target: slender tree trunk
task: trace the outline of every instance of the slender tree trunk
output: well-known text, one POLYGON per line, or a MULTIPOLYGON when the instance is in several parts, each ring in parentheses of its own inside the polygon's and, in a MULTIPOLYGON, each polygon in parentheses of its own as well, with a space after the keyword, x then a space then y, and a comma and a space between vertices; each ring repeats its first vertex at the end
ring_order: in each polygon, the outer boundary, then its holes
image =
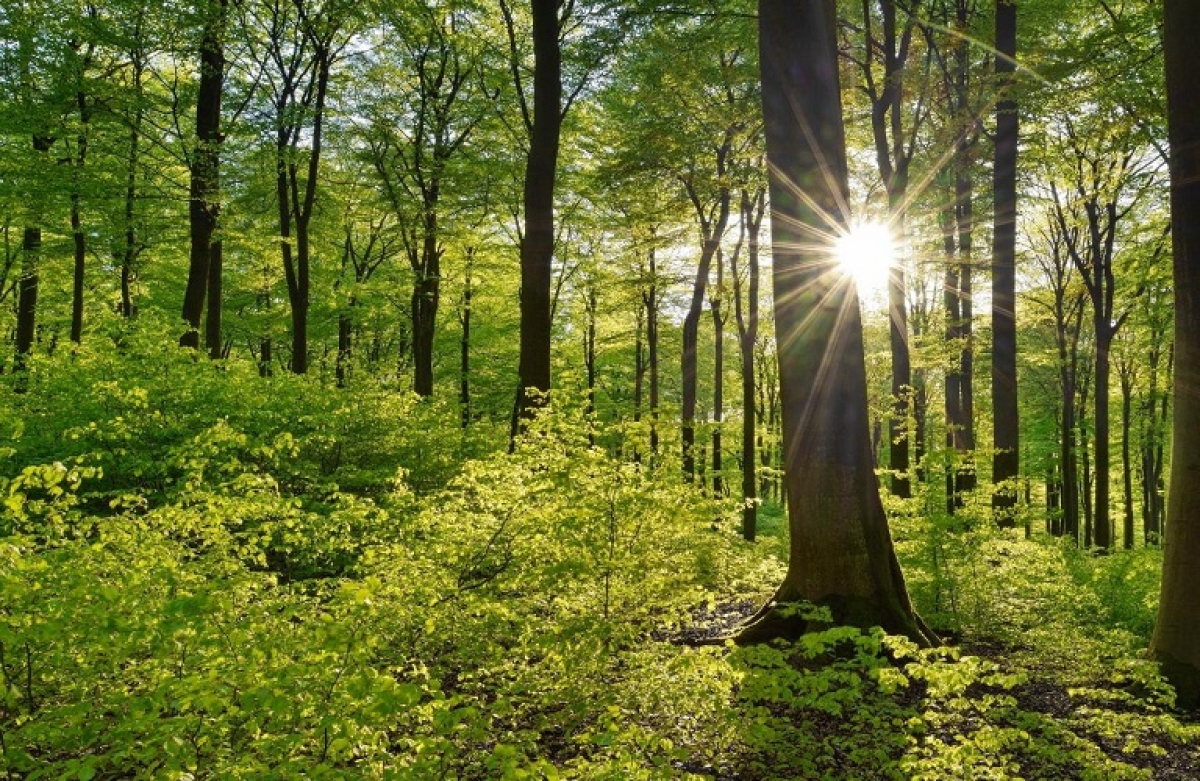
POLYGON ((1200 70, 1200 18, 1192 4, 1181 0, 1164 0, 1164 38, 1167 80, 1168 124, 1171 149, 1171 200, 1175 296, 1174 437, 1172 447, 1172 470, 1159 612, 1150 650, 1176 689, 1178 705, 1194 708, 1200 701, 1200 601, 1196 596, 1195 579, 1200 560, 1200 476, 1200 449, 1194 441, 1200 429, 1200 398, 1195 391, 1200 385, 1200 109, 1200 84, 1195 77, 1200 70))
POLYGON ((1134 547, 1135 521, 1133 490, 1133 467, 1131 454, 1132 377, 1130 373, 1133 369, 1125 369, 1119 372, 1122 395, 1122 460, 1124 505, 1123 524, 1123 548, 1130 549, 1134 547))
MULTIPOLYGON (((717 254, 728 223, 731 195, 728 186, 722 184, 718 197, 717 216, 711 220, 705 217, 705 211, 696 192, 689 184, 688 191, 701 224, 703 243, 693 287, 691 301, 683 322, 682 333, 681 378, 682 387, 681 420, 682 454, 684 475, 689 480, 693 479, 695 471, 695 422, 697 395, 698 334, 712 261, 717 254)), ((725 143, 717 152, 717 175, 724 175, 731 136, 727 131, 725 143)))
POLYGON ((713 430, 711 435, 713 488, 714 496, 724 497, 722 435, 724 396, 724 335, 725 315, 722 308, 722 302, 724 279, 724 266, 722 254, 719 250, 716 257, 717 265, 717 288, 710 297, 710 307, 714 324, 713 430))
POLYGON ((735 317, 738 329, 741 364, 742 388, 742 532, 744 540, 753 542, 756 538, 759 495, 758 461, 761 438, 756 427, 757 409, 757 385, 755 369, 755 345, 758 337, 760 272, 759 267, 759 240, 761 221, 765 204, 765 190, 759 189, 752 198, 747 190, 742 190, 741 205, 741 223, 747 232, 747 292, 744 305, 741 284, 741 277, 735 263, 731 270, 734 283, 735 317))
POLYGON ((196 143, 189 161, 190 175, 189 208, 190 240, 189 270, 182 309, 182 315, 187 329, 180 339, 180 346, 199 348, 201 319, 209 284, 209 267, 211 260, 211 247, 219 216, 219 165, 221 136, 220 123, 225 64, 224 42, 227 23, 228 0, 200 0, 204 20, 199 49, 200 66, 198 94, 196 108, 196 143))
MULTIPOLYGON (((85 278, 87 245, 86 235, 82 229, 80 195, 76 185, 71 194, 71 211, 70 218, 73 240, 74 257, 71 324, 70 339, 77 344, 81 343, 83 327, 85 278)), ((82 148, 77 157, 76 164, 82 166, 84 155, 82 148)), ((83 145, 85 136, 81 132, 79 143, 83 145)))
POLYGON ((86 163, 89 138, 91 111, 87 99, 87 94, 81 89, 76 96, 81 128, 76 138, 77 148, 74 164, 71 197, 70 220, 73 240, 74 258, 72 300, 72 312, 70 338, 73 343, 80 344, 82 339, 84 312, 84 298, 87 242, 81 219, 81 196, 79 179, 83 174, 83 170, 86 163))
POLYGON ((558 0, 531 0, 534 61, 533 117, 524 183, 524 231, 521 242, 520 335, 519 386, 511 432, 515 438, 520 421, 527 418, 539 403, 536 396, 549 392, 551 385, 551 296, 554 243, 554 194, 562 115, 561 54, 559 40, 558 0))
MULTIPOLYGON (((127 164, 124 206, 124 244, 121 254, 121 315, 127 319, 132 317, 134 311, 132 292, 135 262, 140 251, 136 222, 137 176, 140 160, 141 128, 143 112, 141 104, 141 91, 142 63, 134 62, 134 76, 138 94, 139 103, 129 130, 129 153, 127 164)), ((210 235, 209 281, 211 281, 211 233, 210 235)))
POLYGON ((1111 548, 1114 542, 1112 522, 1110 512, 1110 420, 1109 407, 1110 395, 1109 384, 1111 375, 1110 360, 1112 330, 1107 321, 1094 323, 1096 331, 1096 342, 1094 404, 1095 450, 1094 455, 1095 472, 1094 541, 1097 548, 1104 550, 1111 548))
POLYGON ((461 317, 462 332, 460 342, 460 386, 459 401, 462 415, 461 424, 464 431, 469 427, 471 418, 470 369, 470 351, 473 281, 472 276, 475 247, 467 247, 464 277, 464 287, 461 317))
POLYGON ((646 317, 647 358, 649 378, 650 451, 656 456, 659 452, 658 416, 659 412, 659 347, 657 266, 655 249, 650 248, 648 260, 649 284, 643 294, 646 317))
POLYGON ((589 446, 595 446, 595 438, 594 434, 595 426, 596 350, 596 342, 597 292, 594 283, 590 283, 587 287, 585 309, 587 321, 584 337, 584 357, 586 377, 587 398, 585 412, 589 446))
POLYGON ((956 332, 960 342, 958 362, 960 369, 959 381, 961 428, 959 435, 959 465, 956 474, 956 492, 962 494, 975 490, 977 479, 974 457, 976 446, 974 419, 973 272, 974 268, 973 241, 974 220, 972 183, 964 148, 956 177, 956 204, 955 208, 958 242, 958 276, 959 324, 956 332))
POLYGON ((1012 524, 1017 495, 1015 487, 1008 483, 1019 476, 1019 439, 1016 366, 1015 271, 1017 198, 1016 183, 1018 140, 1018 111, 1012 92, 1014 83, 1017 23, 1017 0, 997 0, 995 21, 996 47, 995 69, 1002 96, 996 107, 996 128, 994 183, 995 217, 992 268, 992 306, 993 340, 992 385, 995 454, 993 458, 993 505, 998 523, 1007 526, 1012 524))
POLYGON ((1076 456, 1076 431, 1075 410, 1076 406, 1075 373, 1074 367, 1065 365, 1062 369, 1061 384, 1062 393, 1060 457, 1062 489, 1063 526, 1065 534, 1070 537, 1075 544, 1079 545, 1079 492, 1078 488, 1079 468, 1076 456))

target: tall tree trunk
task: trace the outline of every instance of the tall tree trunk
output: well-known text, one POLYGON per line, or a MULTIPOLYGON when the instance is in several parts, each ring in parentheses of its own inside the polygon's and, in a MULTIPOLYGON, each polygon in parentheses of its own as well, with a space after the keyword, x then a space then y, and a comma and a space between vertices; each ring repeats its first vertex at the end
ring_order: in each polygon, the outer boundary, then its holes
POLYGON ((692 480, 695 472, 695 422, 697 395, 698 334, 712 261, 720 249, 720 243, 728 224, 731 200, 731 193, 725 178, 733 131, 727 129, 723 145, 716 150, 716 172, 722 182, 718 193, 715 217, 710 216, 692 182, 684 182, 699 221, 703 242, 689 307, 684 319, 682 330, 681 371, 681 429, 683 470, 686 479, 692 480))
POLYGON ((758 473, 758 450, 762 440, 756 425, 757 411, 757 386, 755 368, 755 346, 758 339, 760 274, 759 263, 759 236, 765 204, 765 189, 759 188, 752 197, 747 189, 742 191, 740 208, 741 220, 747 235, 747 287, 744 305, 741 284, 741 276, 735 263, 731 270, 734 284, 735 318, 738 330, 741 363, 742 389, 742 533, 744 539, 752 542, 756 539, 759 496, 758 473))
MULTIPOLYGON (((70 200, 70 219, 73 241, 74 258, 70 340, 77 344, 81 343, 83 327, 85 278, 87 247, 87 238, 82 226, 80 180, 86 163, 89 139, 91 112, 86 93, 81 86, 76 95, 76 100, 81 128, 76 137, 77 148, 72 171, 73 179, 70 200)), ((81 64, 80 73, 81 82, 85 66, 81 64)))
POLYGON ((464 431, 469 427, 471 418, 470 367, 470 348, 473 284, 472 274, 475 248, 468 247, 466 253, 463 299, 460 318, 462 329, 460 344, 460 386, 459 401, 462 415, 461 424, 464 431))
POLYGON ((440 293, 440 267, 441 251, 438 244, 437 203, 439 194, 435 191, 427 194, 424 213, 421 271, 414 289, 412 305, 414 392, 425 398, 433 394, 434 379, 433 370, 433 347, 440 293))
MULTIPOLYGON (((137 176, 140 160, 141 128, 143 115, 141 85, 143 62, 134 61, 134 78, 139 102, 129 129, 129 155, 127 160, 126 181, 124 204, 124 242, 121 253, 121 315, 127 319, 132 317, 134 311, 132 292, 135 262, 140 251, 136 222, 137 176)), ((205 282, 211 282, 211 233, 210 236, 209 278, 205 282)))
POLYGON ((1094 542, 1097 548, 1108 549, 1113 545, 1113 530, 1110 512, 1110 422, 1109 405, 1110 395, 1109 384, 1111 375, 1110 364, 1112 329, 1108 322, 1097 320, 1094 324, 1096 336, 1096 352, 1094 370, 1094 429, 1095 433, 1094 460, 1095 467, 1094 542))
POLYGON ((584 336, 584 359, 586 374, 586 384, 587 398, 585 410, 585 416, 588 435, 589 446, 595 446, 595 427, 596 347, 597 292, 594 281, 590 281, 587 286, 585 303, 586 325, 584 336))
MULTIPOLYGON (((758 8, 765 129, 769 165, 774 263, 774 296, 782 398, 784 454, 791 539, 788 571, 773 601, 788 602, 803 600, 829 607, 836 622, 881 627, 928 644, 934 640, 914 613, 892 545, 871 458, 862 328, 856 292, 836 271, 828 252, 813 246, 843 224, 848 194, 835 27, 837 14, 833 0, 760 0, 758 8)), ((769 606, 740 634, 742 642, 757 641, 805 629, 769 606)))
POLYGON ((714 497, 724 497, 722 434, 724 395, 724 328, 726 315, 723 311, 721 298, 724 294, 724 268, 723 255, 719 250, 716 257, 717 265, 717 285, 710 298, 710 307, 714 324, 713 430, 711 436, 712 458, 712 480, 714 497))
POLYGON ((1200 398, 1195 391, 1200 385, 1200 108, 1200 84, 1195 77, 1200 70, 1200 18, 1191 2, 1164 0, 1164 34, 1170 147, 1171 203, 1174 262, 1175 308, 1174 436, 1172 445, 1171 476, 1160 606, 1150 650, 1176 689, 1178 705, 1194 708, 1200 701, 1200 603, 1194 583, 1200 551, 1200 456, 1195 439, 1200 429, 1200 398))
MULTIPOLYGON (((39 290, 40 258, 42 247, 42 230, 37 221, 40 216, 24 228, 22 247, 22 266, 18 289, 15 354, 15 370, 23 375, 27 367, 26 359, 31 353, 36 331, 36 321, 39 290)), ((44 136, 34 135, 32 139, 33 148, 39 158, 48 154, 54 139, 44 136)), ((25 383, 22 376, 15 387, 18 392, 25 391, 25 383)))
POLYGON ((534 60, 533 116, 524 182, 524 229, 520 250, 521 269, 519 386, 511 432, 515 437, 521 420, 526 419, 540 402, 537 397, 550 391, 551 383, 551 301, 554 224, 553 202, 562 117, 562 73, 558 11, 559 0, 531 0, 534 60))
POLYGON ((1122 396, 1122 460, 1124 511, 1123 516, 1123 548, 1130 549, 1134 547, 1135 521, 1133 490, 1133 467, 1131 456, 1132 368, 1123 364, 1119 371, 1122 396))
POLYGON ((1000 525, 1012 525, 1018 491, 1011 483, 1019 474, 1019 440, 1016 367, 1015 272, 1017 199, 1016 183, 1018 140, 1018 112, 1013 93, 1015 66, 1017 22, 1017 0, 997 0, 995 19, 996 52, 995 67, 1001 98, 997 103, 994 178, 994 196, 995 212, 992 269, 992 312, 993 334, 992 388, 995 454, 993 458, 993 505, 1000 525))
POLYGON ((187 328, 180 340, 180 346, 199 348, 201 319, 209 286, 211 247, 219 216, 219 164, 221 137, 220 123, 225 64, 224 42, 227 23, 228 0, 198 0, 204 19, 199 49, 199 87, 196 108, 196 143, 189 161, 190 186, 189 193, 189 214, 190 236, 189 270, 181 313, 187 328))
POLYGON ((646 314, 647 359, 649 375, 650 451, 657 456, 659 449, 659 434, 658 427, 659 405, 659 345, 657 263, 655 249, 651 248, 649 252, 648 267, 650 283, 643 295, 646 314))

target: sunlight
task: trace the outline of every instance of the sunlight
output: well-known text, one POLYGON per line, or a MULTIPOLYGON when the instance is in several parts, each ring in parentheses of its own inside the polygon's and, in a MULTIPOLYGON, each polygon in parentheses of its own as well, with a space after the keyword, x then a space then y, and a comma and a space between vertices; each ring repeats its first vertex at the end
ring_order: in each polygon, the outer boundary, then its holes
POLYGON ((887 225, 879 222, 861 222, 854 225, 848 232, 837 239, 834 249, 840 271, 853 280, 862 299, 874 298, 886 292, 890 268, 893 262, 895 250, 893 238, 887 225))

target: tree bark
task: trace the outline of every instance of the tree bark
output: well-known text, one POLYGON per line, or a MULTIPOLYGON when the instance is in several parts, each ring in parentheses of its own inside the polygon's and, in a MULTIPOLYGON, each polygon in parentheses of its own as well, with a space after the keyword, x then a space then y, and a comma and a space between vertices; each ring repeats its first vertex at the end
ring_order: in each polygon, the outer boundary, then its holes
POLYGON ((1017 22, 1017 0, 997 0, 995 20, 996 48, 995 68, 1001 99, 997 102, 994 180, 994 200, 995 208, 992 271, 992 312, 993 334, 992 388, 995 454, 993 458, 993 506, 998 524, 1008 526, 1014 523, 1013 513, 1017 502, 1017 490, 1011 483, 1019 474, 1019 439, 1016 366, 1015 271, 1017 199, 1016 182, 1018 142, 1018 111, 1012 92, 1014 84, 1017 22))
POLYGON ((1175 317, 1174 430, 1162 584, 1159 611, 1150 650, 1175 688, 1180 706, 1194 707, 1200 700, 1200 599, 1196 599, 1195 574, 1200 566, 1200 484, 1200 449, 1194 441, 1200 428, 1200 347, 1200 109, 1200 84, 1194 76, 1200 71, 1200 19, 1191 3, 1180 0, 1164 0, 1164 34, 1170 147, 1171 201, 1175 294, 1175 317))
POLYGON ((518 371, 519 383, 511 434, 515 437, 520 421, 527 419, 551 387, 551 296, 554 243, 554 191, 562 118, 562 68, 559 33, 558 0, 531 0, 534 59, 532 125, 530 129, 530 145, 525 168, 523 205, 524 227, 520 249, 521 280, 520 299, 520 353, 518 371))
POLYGON ((1134 548, 1135 524, 1135 517, 1133 493, 1133 467, 1131 453, 1131 427, 1133 368, 1123 361, 1119 368, 1119 374, 1122 397, 1122 412, 1121 419, 1122 437, 1121 441, 1123 481, 1123 548, 1128 549, 1134 548))
MULTIPOLYGON (((845 149, 837 66, 836 12, 833 0, 760 0, 758 7, 764 113, 769 170, 774 260, 773 276, 782 399, 784 455, 791 540, 788 571, 773 602, 807 601, 829 607, 835 622, 883 628, 930 644, 934 639, 914 613, 892 545, 871 458, 862 328, 856 291, 836 270, 830 250, 820 248, 818 240, 844 225, 848 194, 845 149)), ((744 629, 739 639, 748 643, 806 630, 807 621, 790 621, 768 605, 758 620, 744 629)))
POLYGON ((470 346, 471 348, 471 330, 473 283, 472 277, 475 247, 467 247, 464 274, 464 287, 460 318, 461 325, 459 379, 459 400, 461 411, 461 426, 464 431, 469 427, 471 419, 470 346))
POLYGON ((758 477, 759 437, 756 424, 757 412, 757 387, 755 367, 755 346, 758 339, 760 274, 759 261, 759 237, 765 202, 765 190, 759 187, 753 196, 746 190, 741 191, 741 222, 747 232, 747 288, 744 305, 741 287, 741 278, 735 262, 731 270, 734 283, 735 320, 738 328, 742 381, 742 535, 745 540, 752 542, 756 539, 759 495, 758 477))
POLYGON ((221 138, 220 122, 225 65, 224 41, 227 24, 228 0, 199 0, 205 18, 199 46, 200 71, 196 113, 196 144, 189 162, 190 175, 189 208, 190 241, 189 268, 182 309, 186 330, 180 338, 180 346, 199 348, 201 319, 209 286, 212 243, 219 219, 219 161, 221 138))

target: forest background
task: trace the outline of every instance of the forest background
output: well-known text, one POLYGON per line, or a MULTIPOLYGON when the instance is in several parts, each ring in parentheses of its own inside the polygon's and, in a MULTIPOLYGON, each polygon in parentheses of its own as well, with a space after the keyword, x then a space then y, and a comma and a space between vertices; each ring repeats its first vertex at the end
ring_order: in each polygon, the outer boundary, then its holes
POLYGON ((1145 655, 1158 606, 1170 468, 1174 315, 1161 7, 1155 2, 1023 1, 1015 60, 997 35, 1000 4, 970 0, 839 3, 837 40, 848 149, 851 224, 886 225, 893 244, 860 251, 884 263, 854 274, 861 298, 872 443, 897 553, 918 613, 951 645, 925 649, 894 635, 835 626, 782 645, 711 645, 770 595, 789 567, 779 374, 756 9, 745 1, 683 4, 219 0, 183 5, 114 0, 101 3, 6 2, 1 5, 0 298, 9 341, 0 382, 5 498, 0 525, 0 773, 13 778, 296 776, 497 777, 1190 777, 1199 771, 1195 724, 1175 710, 1175 692, 1145 655), (1021 118, 1013 187, 1002 187, 1005 143, 1021 118))

